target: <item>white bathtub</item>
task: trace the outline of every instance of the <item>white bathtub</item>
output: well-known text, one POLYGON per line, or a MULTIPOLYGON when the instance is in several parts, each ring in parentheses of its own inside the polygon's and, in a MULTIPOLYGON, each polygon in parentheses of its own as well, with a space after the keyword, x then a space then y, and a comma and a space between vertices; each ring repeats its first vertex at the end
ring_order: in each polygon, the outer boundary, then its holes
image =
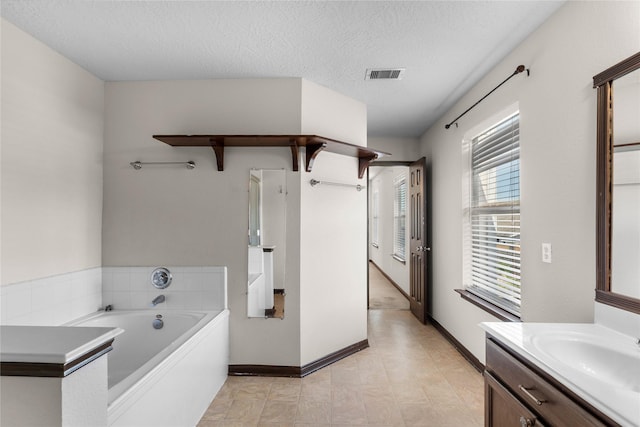
POLYGON ((108 353, 108 426, 195 426, 226 379, 228 367, 228 310, 214 311, 152 310, 99 312, 74 322, 72 326, 105 326, 122 328, 125 332, 115 339, 112 351, 108 353), (161 314, 164 325, 162 329, 153 329, 153 322, 161 314))

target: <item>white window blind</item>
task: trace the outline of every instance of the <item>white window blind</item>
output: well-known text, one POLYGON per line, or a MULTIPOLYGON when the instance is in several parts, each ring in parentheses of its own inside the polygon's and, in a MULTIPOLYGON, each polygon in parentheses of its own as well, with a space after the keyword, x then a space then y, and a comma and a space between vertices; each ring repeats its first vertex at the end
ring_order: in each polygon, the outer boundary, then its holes
POLYGON ((473 139, 471 146, 471 198, 470 203, 471 269, 471 283, 467 290, 509 312, 519 316, 520 308, 520 207, 519 114, 515 113, 473 139))
POLYGON ((379 193, 378 189, 375 189, 372 196, 372 222, 371 226, 372 230, 371 235, 371 243, 376 246, 379 245, 379 229, 378 231, 379 225, 379 193))
POLYGON ((406 179, 403 175, 394 182, 394 229, 393 252, 394 257, 402 261, 406 261, 406 234, 405 230, 406 218, 406 191, 407 187, 406 183, 406 179))

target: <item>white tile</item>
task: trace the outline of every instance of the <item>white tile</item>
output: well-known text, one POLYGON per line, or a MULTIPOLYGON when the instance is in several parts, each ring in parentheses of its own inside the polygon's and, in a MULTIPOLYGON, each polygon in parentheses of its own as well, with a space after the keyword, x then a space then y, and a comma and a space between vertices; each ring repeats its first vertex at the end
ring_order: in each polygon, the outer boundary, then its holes
MULTIPOLYGON (((188 292, 196 292, 202 290, 203 282, 203 275, 200 273, 183 273, 178 276, 176 286, 176 290, 188 292)), ((172 285, 173 288, 173 282, 172 285)))
POLYGON ((115 309, 121 309, 126 310, 132 308, 130 294, 130 292, 126 291, 112 291, 112 304, 115 309))
POLYGON ((130 288, 130 271, 122 271, 114 271, 112 277, 113 283, 112 281, 111 289, 115 291, 128 291, 130 288))
POLYGON ((38 280, 33 283, 32 287, 31 306, 31 310, 35 312, 45 309, 51 306, 56 298, 56 288, 59 287, 60 280, 53 280, 49 281, 45 280, 38 280))
POLYGON ((6 324, 9 325, 32 325, 31 320, 31 313, 30 313, 22 315, 13 317, 12 317, 8 320, 6 324))
POLYGON ((131 291, 130 294, 131 298, 130 302, 131 304, 131 308, 136 309, 151 308, 151 302, 157 295, 152 291, 131 291))
POLYGON ((185 309, 192 310, 202 310, 202 296, 201 292, 185 292, 180 294, 180 298, 185 309))
POLYGON ((223 309, 225 302, 220 298, 216 292, 204 291, 201 298, 202 302, 202 309, 208 310, 223 309))
POLYGON ((191 300, 188 297, 189 293, 185 292, 168 292, 164 294, 166 297, 165 304, 167 309, 185 309, 189 308, 187 303, 191 300))
POLYGON ((2 300, 6 302, 6 318, 9 320, 21 316, 29 315, 31 311, 31 282, 24 282, 21 286, 13 288, 10 293, 4 296, 2 300))
POLYGON ((150 277, 150 272, 149 274, 141 269, 136 269, 131 272, 130 277, 130 289, 133 291, 144 291, 149 289, 153 289, 153 285, 152 285, 150 277))
POLYGON ((102 305, 105 306, 109 304, 113 305, 113 291, 105 290, 103 290, 102 293, 102 305))

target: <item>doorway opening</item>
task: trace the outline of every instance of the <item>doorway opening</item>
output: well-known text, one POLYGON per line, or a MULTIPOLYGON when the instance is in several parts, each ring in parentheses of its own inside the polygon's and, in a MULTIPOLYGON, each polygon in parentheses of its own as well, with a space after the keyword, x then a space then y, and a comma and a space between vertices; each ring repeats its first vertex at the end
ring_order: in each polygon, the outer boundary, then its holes
POLYGON ((423 323, 427 321, 427 308, 426 301, 428 280, 427 269, 427 256, 430 249, 427 243, 426 203, 425 162, 423 158, 416 162, 378 162, 371 165, 368 170, 368 309, 409 309, 423 323))

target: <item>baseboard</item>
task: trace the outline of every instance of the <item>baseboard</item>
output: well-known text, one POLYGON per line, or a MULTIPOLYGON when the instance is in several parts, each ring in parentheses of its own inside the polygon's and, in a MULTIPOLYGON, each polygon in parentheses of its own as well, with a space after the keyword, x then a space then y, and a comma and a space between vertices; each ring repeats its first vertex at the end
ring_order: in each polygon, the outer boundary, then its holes
POLYGON ((429 315, 428 317, 429 321, 440 334, 451 343, 462 356, 477 370, 481 373, 484 371, 485 367, 474 355, 451 334, 441 325, 434 319, 429 315))
POLYGON ((409 295, 389 276, 374 262, 374 261, 370 260, 369 261, 395 288, 409 301, 410 299, 409 295))
POLYGON ((300 367, 292 366, 262 365, 229 365, 228 374, 234 376, 259 376, 282 377, 291 377, 302 378, 339 360, 356 353, 369 347, 368 340, 363 340, 328 355, 315 361, 300 367))

